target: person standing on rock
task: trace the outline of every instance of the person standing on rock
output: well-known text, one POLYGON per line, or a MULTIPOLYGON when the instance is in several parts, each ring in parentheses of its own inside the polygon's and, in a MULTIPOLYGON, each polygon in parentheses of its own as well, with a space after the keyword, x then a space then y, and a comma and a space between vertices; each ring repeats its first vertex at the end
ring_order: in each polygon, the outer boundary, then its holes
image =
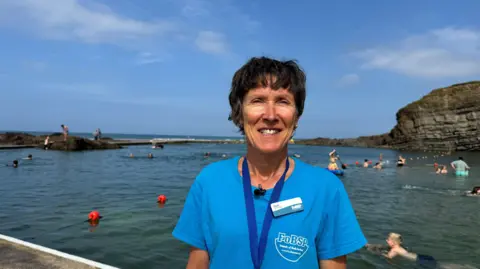
POLYGON ((68 126, 67 126, 63 124, 61 126, 63 131, 64 137, 64 141, 66 141, 68 137, 69 130, 68 126))
POLYGON ((470 168, 467 163, 463 160, 463 157, 459 157, 459 159, 455 161, 451 162, 451 167, 455 170, 457 174, 461 174, 466 172, 470 168))

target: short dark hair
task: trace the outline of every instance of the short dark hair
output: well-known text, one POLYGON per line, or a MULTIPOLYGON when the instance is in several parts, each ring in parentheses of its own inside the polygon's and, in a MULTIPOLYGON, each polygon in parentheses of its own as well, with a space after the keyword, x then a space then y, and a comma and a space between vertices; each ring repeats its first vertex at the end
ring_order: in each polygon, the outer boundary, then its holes
POLYGON ((234 123, 242 134, 244 133, 242 118, 242 106, 243 100, 248 91, 260 86, 267 87, 277 90, 281 88, 288 89, 294 96, 297 113, 297 117, 300 117, 303 113, 306 94, 306 75, 302 69, 295 60, 281 61, 265 57, 253 57, 236 72, 233 77, 229 96, 229 100, 231 111, 228 119, 234 123))
POLYGON ((463 157, 459 157, 459 160, 463 160, 463 157))

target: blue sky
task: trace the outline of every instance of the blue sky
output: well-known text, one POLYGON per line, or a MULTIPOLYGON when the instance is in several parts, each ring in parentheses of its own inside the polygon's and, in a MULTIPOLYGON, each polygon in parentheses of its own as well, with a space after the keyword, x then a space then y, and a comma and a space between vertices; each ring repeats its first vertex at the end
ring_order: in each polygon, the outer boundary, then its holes
POLYGON ((305 112, 299 124, 297 137, 350 137, 388 132, 395 124, 395 114, 398 109, 428 93, 433 89, 480 78, 480 21, 478 17, 480 1, 420 1, 414 0, 392 1, 362 1, 174 0, 1 0, 0 5, 0 130, 59 131, 61 122, 67 124, 72 132, 91 132, 99 126, 103 132, 206 135, 236 135, 236 128, 227 120, 229 109, 227 98, 232 75, 249 57, 262 55, 285 59, 295 58, 306 71, 308 85, 305 112))

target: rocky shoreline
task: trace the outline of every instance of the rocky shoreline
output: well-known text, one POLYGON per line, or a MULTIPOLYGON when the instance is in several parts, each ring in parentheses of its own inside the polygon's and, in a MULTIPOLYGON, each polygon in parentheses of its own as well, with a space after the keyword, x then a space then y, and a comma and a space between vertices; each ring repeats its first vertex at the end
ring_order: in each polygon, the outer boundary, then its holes
POLYGON ((399 150, 414 150, 445 152, 458 151, 480 151, 480 81, 472 81, 433 90, 422 98, 400 109, 396 115, 397 123, 389 133, 378 135, 344 139, 317 138, 296 141, 296 144, 331 146, 366 147, 377 148, 389 148, 399 150))
MULTIPOLYGON (((49 150, 73 151, 94 150, 119 149, 124 146, 147 145, 152 145, 152 140, 148 139, 116 140, 106 137, 99 140, 93 140, 86 138, 74 136, 69 136, 65 142, 62 133, 54 133, 49 136, 49 150)), ((41 135, 37 136, 26 133, 12 132, 8 132, 6 133, 0 134, 0 149, 36 148, 43 149, 45 140, 48 135, 41 135)), ((244 140, 219 140, 197 139, 155 139, 155 142, 159 144, 176 144, 199 143, 230 144, 243 144, 244 140)))
MULTIPOLYGON (((117 149, 123 148, 121 146, 110 142, 112 138, 104 138, 100 140, 92 140, 75 136, 69 136, 65 142, 62 133, 54 133, 49 136, 49 150, 73 151, 94 150, 117 149)), ((45 140, 48 135, 41 135, 37 136, 26 133, 14 133, 9 132, 0 134, 0 145, 17 146, 34 147, 43 149, 45 140)))

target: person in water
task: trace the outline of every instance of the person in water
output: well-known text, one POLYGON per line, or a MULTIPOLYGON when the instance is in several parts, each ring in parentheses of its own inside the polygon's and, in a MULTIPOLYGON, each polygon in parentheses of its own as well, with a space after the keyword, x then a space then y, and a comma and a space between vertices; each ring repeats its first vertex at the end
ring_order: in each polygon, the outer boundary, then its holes
POLYGON ((306 94, 306 76, 295 61, 281 61, 263 57, 251 59, 235 73, 232 80, 229 100, 231 111, 230 118, 245 138, 246 154, 211 163, 200 171, 189 190, 181 215, 173 231, 173 236, 191 246, 186 267, 200 269, 238 269, 251 268, 274 269, 278 268, 287 269, 299 268, 312 269, 345 269, 347 265, 347 255, 361 248, 367 243, 356 217, 347 193, 341 180, 331 172, 304 162, 300 159, 289 157, 289 142, 298 126, 299 120, 303 112, 306 94), (290 201, 293 205, 284 207, 276 201, 290 201))
POLYGON ((403 244, 403 240, 400 234, 396 233, 390 233, 386 241, 391 250, 386 254, 382 254, 386 257, 391 259, 398 256, 414 261, 422 265, 425 265, 435 267, 437 263, 433 257, 426 255, 422 255, 407 251, 402 245, 403 244))
POLYGON ((32 160, 33 158, 32 154, 30 154, 25 158, 23 159, 27 160, 32 160))
POLYGON ((365 158, 363 166, 364 168, 368 168, 369 166, 369 161, 370 160, 366 159, 365 158))
POLYGON ((13 160, 12 165, 7 164, 6 166, 12 166, 14 168, 18 168, 18 160, 13 160))
POLYGON ((149 158, 153 158, 153 154, 151 153, 149 153, 147 157, 149 158))
POLYGON ((328 169, 331 170, 339 170, 337 163, 336 164, 337 159, 336 154, 335 155, 336 151, 335 148, 333 151, 329 153, 329 156, 330 162, 328 166, 328 169))
POLYGON ((463 160, 463 157, 459 157, 459 159, 455 161, 451 162, 451 167, 455 170, 453 171, 460 172, 464 172, 470 169, 470 168, 467 163, 463 160))
POLYGON ((448 172, 447 167, 446 165, 442 165, 441 169, 439 166, 437 169, 436 173, 439 174, 447 174, 448 172))
POLYGON ((379 162, 377 162, 373 168, 378 169, 382 169, 382 164, 379 162))
POLYGON ((472 190, 467 192, 467 195, 474 196, 480 196, 480 186, 474 186, 472 190))
POLYGON ((404 166, 406 163, 406 159, 404 158, 400 155, 398 158, 397 162, 397 166, 404 166))

